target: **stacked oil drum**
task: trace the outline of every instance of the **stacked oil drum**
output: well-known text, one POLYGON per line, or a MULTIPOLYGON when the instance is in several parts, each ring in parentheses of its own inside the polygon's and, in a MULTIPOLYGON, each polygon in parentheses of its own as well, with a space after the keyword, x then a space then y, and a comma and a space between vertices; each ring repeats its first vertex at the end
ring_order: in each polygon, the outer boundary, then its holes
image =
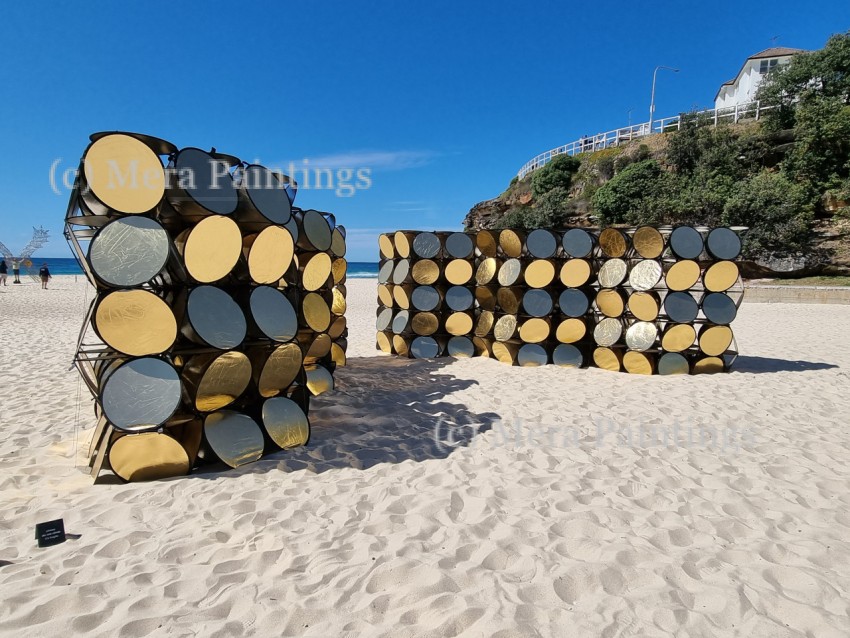
POLYGON ((310 431, 308 415, 310 397, 332 388, 334 367, 345 362, 345 231, 330 214, 293 207, 297 185, 282 174, 229 155, 190 147, 181 149, 163 140, 138 133, 95 133, 84 154, 66 215, 66 237, 96 293, 82 328, 76 358, 77 367, 95 399, 97 425, 88 450, 93 477, 106 467, 125 480, 141 480, 186 474, 198 465, 219 460, 233 468, 256 460, 268 452, 307 444, 310 431))
MULTIPOLYGON (((534 366, 550 363, 566 367, 592 366, 638 374, 685 374, 728 370, 737 353, 731 326, 743 296, 737 262, 741 249, 740 234, 731 228, 655 227, 645 226, 637 228, 569 229, 560 232, 541 228, 528 232, 511 229, 482 230, 473 235, 475 254, 466 258, 474 271, 473 345, 468 350, 474 356, 491 356, 511 365, 534 366)), ((402 307, 392 306, 399 241, 399 233, 379 237, 382 260, 380 276, 378 330, 391 332, 402 307)), ((452 355, 446 347, 420 351, 394 345, 394 335, 378 332, 378 347, 386 352, 417 357, 452 355)), ((410 232, 405 237, 438 236, 442 234, 410 232)))
POLYGON ((443 356, 467 357, 474 355, 473 333, 475 314, 473 267, 475 250, 472 235, 458 232, 435 233, 429 232, 399 231, 392 235, 382 235, 379 239, 380 252, 377 329, 377 346, 385 352, 420 358, 443 356))

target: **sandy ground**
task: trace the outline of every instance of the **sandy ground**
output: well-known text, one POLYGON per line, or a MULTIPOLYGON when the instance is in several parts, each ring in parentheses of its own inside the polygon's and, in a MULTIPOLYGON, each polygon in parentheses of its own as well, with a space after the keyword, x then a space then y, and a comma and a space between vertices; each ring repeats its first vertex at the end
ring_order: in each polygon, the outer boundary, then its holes
POLYGON ((349 281, 350 365, 337 373, 338 389, 314 402, 310 447, 272 456, 242 469, 150 483, 93 485, 75 460, 92 420, 91 400, 69 366, 89 293, 85 281, 63 276, 44 292, 35 284, 0 289, 0 508, 0 632, 4 635, 182 636, 297 635, 324 636, 650 636, 845 637, 850 635, 850 347, 850 306, 745 304, 734 326, 743 355, 732 374, 694 377, 637 377, 598 370, 520 369, 484 359, 412 361, 377 355, 373 349, 375 280, 349 281), (64 516, 67 531, 80 537, 51 548, 36 548, 34 523, 64 516))

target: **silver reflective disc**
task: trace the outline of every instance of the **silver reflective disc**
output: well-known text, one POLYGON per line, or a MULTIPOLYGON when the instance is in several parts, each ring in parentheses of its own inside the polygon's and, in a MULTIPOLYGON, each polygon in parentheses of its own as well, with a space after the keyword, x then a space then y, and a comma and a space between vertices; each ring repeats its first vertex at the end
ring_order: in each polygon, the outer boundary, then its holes
POLYGON ((417 234, 413 241, 412 247, 415 254, 422 258, 430 259, 436 257, 440 251, 441 246, 439 238, 436 234, 429 232, 422 232, 417 234))
POLYGON ((230 295, 221 289, 214 286, 205 285, 194 288, 189 294, 187 302, 187 319, 197 335, 206 343, 216 348, 223 349, 229 349, 238 346, 245 338, 247 327, 246 321, 243 311, 230 295))
POLYGON ((562 313, 569 317, 579 317, 586 314, 590 305, 590 301, 587 296, 582 290, 576 289, 566 289, 561 294, 559 298, 559 306, 562 313))
POLYGON ((419 336, 414 339, 410 347, 410 352, 414 358, 435 358, 439 353, 439 345, 436 340, 431 337, 423 336, 419 336))
POLYGON ((580 349, 573 345, 569 344, 560 344, 553 350, 552 359, 553 364, 563 367, 571 367, 580 368, 584 363, 584 357, 580 349))
POLYGON ((298 327, 298 320, 296 312, 288 298, 280 291, 269 286, 259 286, 252 291, 250 298, 250 307, 252 316, 260 331, 267 337, 279 342, 286 342, 291 340, 296 336, 298 327))
POLYGON ((468 288, 461 286, 453 286, 445 292, 445 299, 446 303, 451 310, 458 311, 463 311, 471 308, 474 302, 474 297, 472 291, 468 288))
POLYGON ((383 308, 379 313, 377 317, 376 323, 376 327, 378 331, 383 331, 389 329, 392 323, 393 319, 393 310, 390 308, 383 308))
POLYGON ((662 275, 662 267, 660 262, 653 260, 642 260, 633 266, 629 276, 629 284, 634 290, 641 291, 645 291, 649 290, 658 284, 662 275))
POLYGON ((332 243, 332 230, 327 219, 318 211, 312 210, 308 210, 303 213, 302 225, 306 239, 319 251, 322 252, 329 250, 332 243))
POLYGON ((498 281, 501 286, 506 287, 514 285, 518 280, 520 276, 522 268, 520 260, 515 258, 512 258, 505 261, 499 270, 498 275, 498 281))
POLYGON ((724 293, 709 293, 702 299, 702 309, 705 316, 708 321, 715 324, 726 325, 730 324, 735 318, 737 313, 737 309, 732 298, 724 293))
POLYGON ((431 311, 438 307, 441 301, 439 292, 431 286, 419 286, 413 289, 411 296, 411 303, 415 309, 423 311, 431 311))
POLYGON ((735 260, 740 254, 742 246, 740 236, 729 228, 721 227, 713 229, 709 233, 706 242, 707 249, 714 258, 720 260, 735 260))
POLYGON ((181 399, 181 384, 178 373, 173 366, 164 360, 152 357, 144 357, 131 360, 121 365, 107 377, 103 385, 101 402, 106 418, 119 430, 133 432, 153 429, 158 425, 163 423, 176 411, 181 399))
POLYGON ((204 421, 204 431, 205 437, 212 451, 226 464, 234 468, 257 460, 261 457, 265 444, 263 434, 256 422, 248 416, 231 410, 219 410, 207 416, 204 421))
POLYGON ((379 283, 389 283, 391 279, 395 265, 393 260, 387 260, 381 265, 379 270, 378 279, 379 283))
POLYGON ((544 317, 550 315, 553 309, 553 301, 549 292, 541 289, 531 289, 526 292, 523 297, 523 308, 527 314, 533 317, 544 317))
POLYGON ((657 328, 655 324, 651 322, 635 322, 626 330, 626 344, 631 350, 640 351, 644 351, 652 347, 657 338, 657 328))
POLYGON ((669 245, 673 253, 681 259, 697 259, 702 253, 704 246, 703 240, 701 235, 695 228, 688 226, 681 226, 674 229, 670 236, 669 245))
POLYGON ((473 242, 470 236, 465 233, 457 232, 448 236, 445 243, 445 247, 446 251, 451 258, 462 259, 469 257, 472 253, 474 248, 473 242))
POLYGON ((171 177, 172 182, 183 189, 189 197, 210 212, 223 215, 229 215, 236 209, 238 201, 237 191, 227 163, 217 160, 209 154, 197 148, 185 148, 176 155, 174 173, 171 177))
POLYGON ((392 278, 393 284, 403 284, 408 277, 410 270, 410 263, 408 259, 401 259, 396 262, 393 271, 392 278))
POLYGON ((151 280, 164 268, 169 255, 169 239, 167 231, 158 223, 150 218, 133 216, 116 219, 103 226, 94 237, 89 248, 89 259, 92 269, 99 279, 110 285, 123 287, 136 286, 151 280))
POLYGON ((582 258, 588 256, 591 252, 593 248, 593 240, 591 235, 586 230, 575 228, 566 232, 562 239, 562 245, 568 256, 575 258, 582 258))
POLYGON ((604 288, 613 288, 622 284, 627 275, 628 267, 624 260, 617 258, 605 260, 598 273, 598 283, 604 288))
POLYGON ((392 331, 396 334, 400 334, 406 331, 409 323, 410 316, 408 310, 400 310, 395 316, 392 321, 392 331))
POLYGON ((658 360, 658 372, 660 375, 689 374, 689 364, 687 358, 679 353, 667 352, 662 355, 658 360))
POLYGON ((528 367, 534 367, 546 365, 548 361, 548 357, 545 349, 541 346, 537 344, 524 344, 519 350, 517 356, 517 361, 519 366, 528 367))
POLYGON ((605 318, 598 323, 594 330, 594 340, 600 346, 607 347, 613 345, 621 338, 623 326, 621 322, 615 318, 605 318))
POLYGON ((254 207, 266 218, 275 224, 285 224, 290 220, 291 212, 291 201, 286 189, 286 183, 282 182, 276 174, 260 165, 250 165, 243 171, 240 185, 244 188, 254 207))
POLYGON ((664 302, 664 309, 671 321, 678 323, 689 323, 696 319, 699 309, 698 304, 690 294, 685 292, 673 292, 666 295, 664 302))
POLYGON ((455 336, 448 341, 447 348, 447 355, 458 358, 466 358, 473 357, 475 353, 475 348, 471 339, 464 336, 455 336))
POLYGON ((534 257, 542 259, 548 258, 554 255, 557 248, 557 241, 553 233, 544 229, 537 229, 530 232, 526 239, 526 244, 528 252, 534 257))

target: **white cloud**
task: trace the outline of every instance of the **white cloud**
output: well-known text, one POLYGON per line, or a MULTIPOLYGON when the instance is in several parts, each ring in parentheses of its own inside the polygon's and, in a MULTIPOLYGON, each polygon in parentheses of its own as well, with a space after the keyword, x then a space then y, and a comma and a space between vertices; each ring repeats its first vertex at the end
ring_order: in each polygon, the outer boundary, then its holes
MULTIPOLYGON (((409 150, 405 151, 355 150, 315 157, 304 158, 311 167, 336 169, 341 168, 369 168, 374 171, 381 170, 402 170, 421 167, 429 163, 438 155, 434 152, 409 150)), ((303 168, 304 160, 294 162, 299 168, 303 168)))

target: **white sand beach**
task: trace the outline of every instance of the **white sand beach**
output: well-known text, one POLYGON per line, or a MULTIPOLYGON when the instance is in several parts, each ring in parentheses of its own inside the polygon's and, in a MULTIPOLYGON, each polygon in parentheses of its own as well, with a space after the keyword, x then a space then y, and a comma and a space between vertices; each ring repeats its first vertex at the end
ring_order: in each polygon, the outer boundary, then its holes
POLYGON ((70 366, 90 290, 83 277, 56 277, 46 292, 33 283, 0 288, 0 634, 8 636, 393 636, 532 636, 820 638, 850 636, 850 305, 747 304, 733 325, 742 355, 731 374, 645 378, 593 369, 512 368, 491 360, 404 360, 374 351, 375 280, 348 281, 349 365, 337 371, 337 390, 312 402, 310 446, 276 454, 241 468, 149 483, 92 485, 82 454, 93 419, 91 398, 70 366), (60 517, 74 539, 40 550, 34 540, 34 524, 60 517))

